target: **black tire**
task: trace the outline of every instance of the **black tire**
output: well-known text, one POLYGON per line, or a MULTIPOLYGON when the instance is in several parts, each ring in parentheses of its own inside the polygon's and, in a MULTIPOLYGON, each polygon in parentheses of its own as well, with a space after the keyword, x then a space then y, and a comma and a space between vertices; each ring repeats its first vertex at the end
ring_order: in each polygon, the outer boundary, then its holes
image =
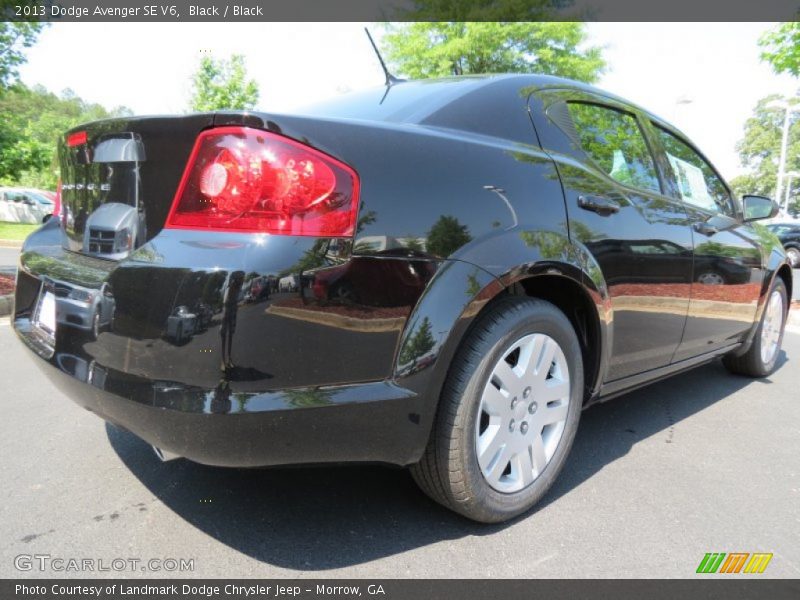
POLYGON ((473 520, 486 523, 496 523, 508 520, 528 510, 536 504, 549 489, 561 470, 571 447, 577 430, 583 401, 583 365, 580 345, 574 330, 565 315, 551 303, 538 299, 513 297, 501 300, 480 319, 462 343, 454 359, 444 386, 436 418, 428 445, 420 462, 411 467, 412 476, 423 491, 435 501, 473 520), (564 353, 569 371, 570 393, 566 421, 560 440, 547 466, 528 486, 516 492, 502 493, 490 486, 480 470, 475 447, 476 419, 480 418, 480 397, 494 366, 521 337, 534 333, 546 334, 558 343, 564 353))
POLYGON ((756 378, 768 376, 774 369, 779 356, 788 312, 788 295, 786 287, 782 279, 776 276, 770 289, 757 331, 751 344, 747 351, 740 356, 730 354, 723 357, 723 364, 732 373, 756 378), (762 345, 762 335, 764 331, 767 308, 770 299, 775 291, 781 295, 783 309, 783 313, 777 349, 772 357, 768 362, 764 362, 761 351, 762 345))

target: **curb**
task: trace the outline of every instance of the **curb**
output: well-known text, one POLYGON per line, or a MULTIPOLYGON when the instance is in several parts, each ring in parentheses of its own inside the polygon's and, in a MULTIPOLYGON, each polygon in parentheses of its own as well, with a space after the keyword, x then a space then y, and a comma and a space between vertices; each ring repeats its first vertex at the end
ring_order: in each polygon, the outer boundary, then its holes
POLYGON ((21 248, 22 244, 23 244, 23 240, 12 240, 0 239, 0 247, 7 248, 21 248))
POLYGON ((7 294, 9 295, 0 296, 0 317, 4 317, 11 314, 13 306, 13 294, 7 294))

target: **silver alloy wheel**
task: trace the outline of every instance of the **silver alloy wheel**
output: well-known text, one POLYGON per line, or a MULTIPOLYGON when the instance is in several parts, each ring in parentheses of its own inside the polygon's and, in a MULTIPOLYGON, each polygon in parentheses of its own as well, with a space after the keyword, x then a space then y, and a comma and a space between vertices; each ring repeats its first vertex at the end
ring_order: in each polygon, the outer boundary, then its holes
POLYGON ((771 294, 765 309, 765 314, 761 334, 761 358, 764 365, 770 364, 778 350, 781 332, 783 325, 784 314, 783 297, 779 290, 774 290, 771 294))
POLYGON ((554 339, 544 334, 538 333, 524 336, 511 345, 495 365, 481 396, 479 411, 475 426, 476 453, 480 469, 487 483, 495 490, 506 493, 516 492, 525 488, 539 477, 553 456, 564 432, 570 399, 570 382, 569 369, 564 352, 554 339))

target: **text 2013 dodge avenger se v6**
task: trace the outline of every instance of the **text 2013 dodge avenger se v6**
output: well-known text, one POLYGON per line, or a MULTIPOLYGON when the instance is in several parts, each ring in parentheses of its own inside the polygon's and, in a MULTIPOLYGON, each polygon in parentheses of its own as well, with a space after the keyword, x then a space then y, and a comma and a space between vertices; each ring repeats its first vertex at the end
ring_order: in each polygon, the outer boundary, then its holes
POLYGON ((236 112, 116 119, 87 124, 67 133, 58 148, 62 181, 60 215, 29 236, 21 253, 13 324, 44 370, 75 402, 151 443, 163 459, 178 456, 205 464, 237 467, 359 461, 409 466, 421 489, 442 504, 477 521, 498 522, 528 510, 548 490, 565 462, 585 406, 719 357, 735 373, 761 378, 776 368, 791 294, 791 272, 778 239, 757 221, 775 215, 775 203, 758 195, 738 198, 694 145, 674 127, 639 107, 589 86, 546 76, 504 75, 403 83, 341 97, 291 115, 236 112), (65 312, 76 291, 93 296, 82 311, 65 312))

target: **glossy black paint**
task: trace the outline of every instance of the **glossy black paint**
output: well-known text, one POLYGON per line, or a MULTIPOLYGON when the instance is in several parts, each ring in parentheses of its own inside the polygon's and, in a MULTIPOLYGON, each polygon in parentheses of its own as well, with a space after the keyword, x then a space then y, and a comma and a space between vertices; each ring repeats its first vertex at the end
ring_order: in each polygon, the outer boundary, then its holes
POLYGON ((406 83, 343 98, 290 115, 234 113, 112 120, 80 127, 90 140, 84 148, 60 147, 66 216, 49 222, 26 240, 21 256, 13 323, 22 340, 43 359, 39 364, 76 402, 164 449, 208 464, 249 466, 307 462, 375 461, 406 465, 416 461, 425 447, 450 363, 472 322, 504 294, 534 294, 559 304, 578 330, 584 353, 587 404, 748 343, 771 279, 779 272, 791 279, 778 243, 759 226, 733 219, 702 235, 695 224, 709 220, 684 206, 669 185, 665 164, 659 164, 660 191, 644 192, 618 184, 597 171, 551 115, 549 108, 576 96, 633 112, 647 134, 651 115, 587 86, 539 76, 500 76, 406 83), (203 128, 237 124, 267 130, 304 142, 351 166, 360 176, 361 194, 357 231, 352 239, 293 237, 164 229, 165 220, 195 137, 203 128), (60 324, 52 340, 31 323, 41 291, 57 290, 57 314, 66 315, 65 297, 94 289, 104 310, 98 332, 60 324), (113 256, 86 245, 86 224, 97 210, 111 202, 131 207, 139 219, 129 252, 113 256), (698 301, 698 268, 704 265, 725 279, 714 288, 728 311, 720 315, 698 301), (704 235, 718 244, 703 247, 704 235))

